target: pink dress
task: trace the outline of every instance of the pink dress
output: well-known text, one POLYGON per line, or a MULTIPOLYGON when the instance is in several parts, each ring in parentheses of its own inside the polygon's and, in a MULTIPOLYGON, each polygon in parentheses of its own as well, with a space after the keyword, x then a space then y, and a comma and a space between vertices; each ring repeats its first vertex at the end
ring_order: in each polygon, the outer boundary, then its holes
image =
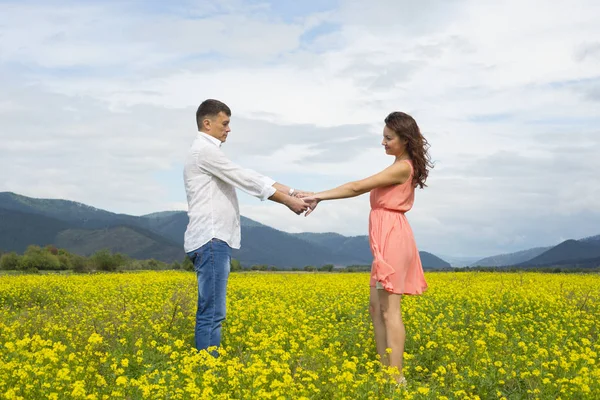
POLYGON ((370 245, 374 259, 372 264, 370 286, 375 288, 378 281, 386 291, 397 294, 422 294, 427 287, 419 254, 411 227, 405 215, 413 206, 415 188, 412 182, 414 171, 411 160, 405 160, 410 166, 412 171, 406 183, 373 189, 370 194, 371 211, 369 218, 369 233, 370 245))

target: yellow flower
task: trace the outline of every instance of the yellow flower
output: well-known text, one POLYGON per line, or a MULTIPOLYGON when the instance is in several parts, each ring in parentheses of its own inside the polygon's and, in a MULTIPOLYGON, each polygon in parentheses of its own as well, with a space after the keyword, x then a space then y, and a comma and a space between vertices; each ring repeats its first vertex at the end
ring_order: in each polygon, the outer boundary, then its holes
POLYGON ((73 389, 70 395, 74 398, 85 398, 86 394, 85 386, 85 382, 81 381, 76 381, 73 385, 73 389))
POLYGON ((93 344, 99 344, 103 343, 103 337, 96 333, 92 333, 88 339, 88 343, 93 344))

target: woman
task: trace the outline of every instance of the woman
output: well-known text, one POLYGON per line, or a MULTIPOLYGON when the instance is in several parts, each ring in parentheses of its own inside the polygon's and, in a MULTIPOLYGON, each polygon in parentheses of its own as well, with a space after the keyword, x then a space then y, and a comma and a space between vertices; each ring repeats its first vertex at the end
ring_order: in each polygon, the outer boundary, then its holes
POLYGON ((392 112, 385 120, 382 143, 387 154, 395 157, 394 163, 379 173, 365 179, 347 183, 336 188, 303 197, 310 207, 306 214, 310 214, 320 201, 354 197, 370 192, 369 240, 374 259, 372 266, 370 282, 370 312, 373 323, 377 350, 384 365, 398 368, 398 374, 394 377, 401 386, 407 384, 402 372, 402 363, 405 341, 405 329, 401 314, 401 295, 406 294, 413 295, 422 294, 427 287, 418 251, 411 228, 404 214, 413 207, 415 187, 423 188, 432 164, 427 151, 429 146, 427 140, 423 137, 415 120, 410 116, 401 112, 392 112), (391 354, 386 353, 387 348, 391 348, 391 354))

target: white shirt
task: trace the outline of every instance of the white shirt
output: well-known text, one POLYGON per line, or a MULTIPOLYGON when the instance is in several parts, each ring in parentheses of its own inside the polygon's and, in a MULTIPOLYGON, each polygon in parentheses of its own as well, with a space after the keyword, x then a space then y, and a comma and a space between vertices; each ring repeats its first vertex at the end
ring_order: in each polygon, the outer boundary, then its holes
POLYGON ((214 238, 227 242, 229 246, 235 249, 240 249, 241 232, 239 207, 235 187, 240 189, 251 195, 259 198, 263 201, 272 196, 276 190, 273 185, 275 181, 254 171, 240 167, 229 160, 220 148, 221 142, 217 139, 203 132, 199 132, 187 155, 184 167, 184 183, 187 196, 189 221, 184 238, 184 249, 186 253, 197 249, 214 238))

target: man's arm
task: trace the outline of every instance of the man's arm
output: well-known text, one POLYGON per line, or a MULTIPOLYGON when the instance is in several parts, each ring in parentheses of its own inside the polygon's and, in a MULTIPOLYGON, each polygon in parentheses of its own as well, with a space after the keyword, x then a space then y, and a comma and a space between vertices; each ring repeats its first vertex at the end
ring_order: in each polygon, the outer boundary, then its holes
POLYGON ((250 170, 245 169, 229 160, 220 149, 209 147, 202 150, 197 159, 199 168, 205 172, 217 177, 225 182, 245 192, 250 195, 258 198, 263 201, 266 200, 274 194, 276 189, 272 187, 264 177, 250 170))
POLYGON ((243 168, 229 160, 220 149, 214 148, 208 148, 198 159, 199 168, 209 173, 255 197, 259 198, 263 201, 268 199, 285 205, 293 211, 298 214, 306 210, 307 206, 303 200, 292 197, 277 190, 276 185, 283 187, 276 182, 252 170, 243 168))

